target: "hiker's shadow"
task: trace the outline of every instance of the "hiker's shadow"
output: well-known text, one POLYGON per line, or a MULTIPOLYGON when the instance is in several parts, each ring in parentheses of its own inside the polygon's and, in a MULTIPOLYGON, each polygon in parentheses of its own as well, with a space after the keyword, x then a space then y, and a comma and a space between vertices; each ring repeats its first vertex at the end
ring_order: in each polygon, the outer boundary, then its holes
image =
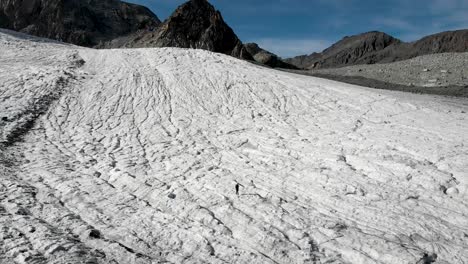
POLYGON ((256 193, 247 193, 245 194, 241 194, 238 196, 250 196, 257 197, 263 201, 267 201, 268 199, 256 193))

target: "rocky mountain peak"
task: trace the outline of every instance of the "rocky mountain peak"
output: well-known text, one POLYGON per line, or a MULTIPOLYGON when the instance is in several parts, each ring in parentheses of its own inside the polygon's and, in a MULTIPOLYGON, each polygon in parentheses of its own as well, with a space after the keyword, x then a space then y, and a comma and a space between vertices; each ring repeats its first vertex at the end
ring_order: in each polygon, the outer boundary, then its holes
POLYGON ((163 24, 159 33, 159 42, 165 46, 172 46, 190 48, 196 48, 209 50, 227 54, 231 54, 240 41, 233 31, 224 21, 220 13, 206 0, 192 0, 180 6, 163 24))
POLYGON ((137 36, 125 44, 125 47, 174 47, 203 49, 226 54, 245 59, 253 59, 245 49, 241 42, 234 32, 225 22, 220 12, 215 9, 207 0, 190 0, 177 8, 173 14, 159 26, 157 30, 153 32, 146 32, 137 36))
POLYGON ((215 13, 217 12, 213 5, 211 5, 208 1, 204 0, 191 0, 187 2, 178 7, 171 16, 170 18, 173 18, 178 16, 182 16, 186 15, 190 13, 195 13, 203 16, 216 14, 215 13))
POLYGON ((377 52, 395 44, 401 43, 401 41, 385 33, 377 31, 373 31, 345 38, 324 50, 318 58, 312 65, 314 67, 332 67, 336 64, 354 64, 359 63, 362 58, 367 57, 370 53, 377 52))

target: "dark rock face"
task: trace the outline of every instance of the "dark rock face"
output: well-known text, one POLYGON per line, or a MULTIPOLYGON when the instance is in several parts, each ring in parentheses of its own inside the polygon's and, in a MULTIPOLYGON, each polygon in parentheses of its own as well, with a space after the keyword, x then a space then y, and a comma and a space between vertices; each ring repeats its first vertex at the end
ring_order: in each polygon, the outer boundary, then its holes
POLYGON ((147 32, 138 34, 131 40, 124 44, 125 47, 173 47, 202 49, 222 53, 236 57, 246 59, 253 59, 245 49, 242 43, 233 31, 224 21, 220 13, 206 0, 191 0, 176 9, 176 11, 153 32, 147 32))
POLYGON ((418 41, 410 43, 405 43, 384 33, 378 32, 371 32, 350 37, 346 37, 321 53, 314 53, 310 55, 305 55, 285 60, 285 61, 301 68, 315 69, 322 68, 334 68, 352 65, 363 64, 386 63, 409 59, 423 55, 447 52, 468 52, 468 30, 460 30, 445 32, 425 37, 418 41))
POLYGON ((259 63, 262 64, 266 65, 273 68, 298 69, 293 65, 289 64, 283 61, 276 55, 265 50, 260 48, 257 43, 246 43, 248 44, 244 44, 245 50, 252 55, 254 60, 259 63))
POLYGON ((285 62, 294 65, 299 68, 304 69, 308 68, 311 65, 320 58, 321 54, 322 53, 317 53, 315 52, 309 55, 302 55, 291 58, 284 59, 285 62))
POLYGON ((143 29, 148 29, 156 27, 160 24, 160 20, 147 8, 137 5, 122 2, 118 0, 0 0, 0 27, 23 32, 29 34, 53 39, 88 47, 96 46, 101 42, 108 41, 114 38, 136 32, 143 29))
POLYGON ((468 52, 468 30, 460 30, 456 31, 449 31, 427 36, 417 41, 409 43, 400 43, 379 52, 374 55, 376 59, 380 63, 386 63, 409 59, 423 55, 450 52, 468 52))
POLYGON ((459 30, 457 31, 450 31, 437 34, 425 37, 418 41, 412 44, 415 51, 419 54, 437 53, 452 52, 464 52, 468 51, 468 30, 459 30))
POLYGON ((381 32, 374 32, 376 31, 354 36, 344 38, 325 50, 321 53, 314 53, 308 56, 300 56, 295 58, 284 60, 287 62, 302 68, 326 68, 349 65, 358 64, 375 63, 373 56, 371 55, 392 45, 400 43, 401 41, 381 32))

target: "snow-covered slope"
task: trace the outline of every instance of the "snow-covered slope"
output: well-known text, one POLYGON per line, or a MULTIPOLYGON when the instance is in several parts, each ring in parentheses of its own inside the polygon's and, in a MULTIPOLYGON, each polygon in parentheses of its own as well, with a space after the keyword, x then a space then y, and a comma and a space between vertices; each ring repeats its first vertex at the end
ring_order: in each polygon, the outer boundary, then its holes
POLYGON ((96 50, 46 42, 0 33, 0 129, 2 144, 0 171, 0 263, 198 263, 417 263, 428 263, 437 258, 437 263, 468 263, 468 143, 467 100, 460 99, 382 91, 266 69, 226 56, 198 50, 170 49, 96 50), (236 183, 241 184, 239 196, 235 192, 236 183))

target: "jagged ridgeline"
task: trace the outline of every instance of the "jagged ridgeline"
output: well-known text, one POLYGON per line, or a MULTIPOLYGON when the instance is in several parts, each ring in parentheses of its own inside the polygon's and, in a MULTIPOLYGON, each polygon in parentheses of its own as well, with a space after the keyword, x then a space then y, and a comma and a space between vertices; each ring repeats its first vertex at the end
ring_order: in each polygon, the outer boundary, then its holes
POLYGON ((459 30, 457 31, 449 31, 436 34, 425 37, 417 41, 408 43, 402 41, 382 32, 373 31, 344 38, 322 52, 299 56, 285 60, 286 62, 301 68, 307 69, 336 68, 351 65, 366 64, 385 63, 406 60, 423 55, 450 52, 468 52, 468 30, 459 30))

